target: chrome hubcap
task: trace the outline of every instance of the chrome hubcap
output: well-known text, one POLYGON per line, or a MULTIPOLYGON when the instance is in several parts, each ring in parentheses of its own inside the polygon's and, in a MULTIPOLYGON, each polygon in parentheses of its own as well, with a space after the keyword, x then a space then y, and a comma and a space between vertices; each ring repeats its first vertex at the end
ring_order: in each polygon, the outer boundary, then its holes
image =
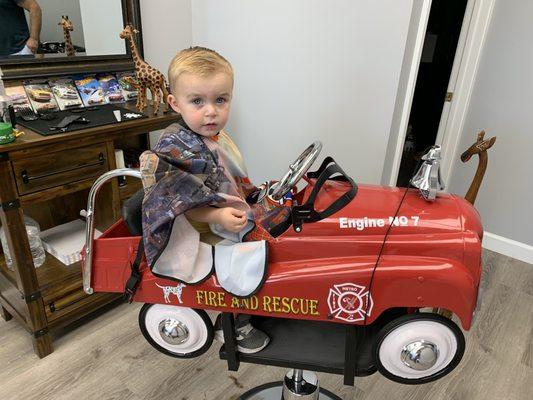
POLYGON ((166 343, 173 345, 179 345, 187 341, 189 337, 189 331, 186 325, 175 319, 171 318, 166 318, 160 322, 158 330, 161 337, 166 343))
POLYGON ((408 344, 401 350, 401 359, 404 364, 410 368, 419 371, 427 370, 428 369, 435 365, 439 355, 439 350, 435 344, 424 340, 420 340, 408 344))

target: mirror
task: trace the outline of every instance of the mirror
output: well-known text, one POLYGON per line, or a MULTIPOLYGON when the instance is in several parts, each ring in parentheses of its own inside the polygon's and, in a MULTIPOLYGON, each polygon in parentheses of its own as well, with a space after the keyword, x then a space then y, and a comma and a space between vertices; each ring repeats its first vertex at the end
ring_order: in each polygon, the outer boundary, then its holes
MULTIPOLYGON (((127 23, 131 23, 138 31, 142 31, 139 0, 0 0, 0 74, 3 80, 23 79, 81 72, 127 71, 134 68, 129 48, 119 34, 127 23), (32 28, 31 4, 39 6, 41 13, 40 45, 33 50, 28 49, 28 35, 32 28), (13 42, 13 26, 17 18, 5 18, 6 4, 11 6, 11 12, 19 16, 15 26, 23 27, 19 32, 18 43, 14 47, 7 42, 13 42), (21 48, 27 55, 9 53, 6 48, 17 50, 21 48), (70 37, 71 47, 65 40, 65 29, 70 37)), ((141 57, 143 56, 142 33, 138 33, 135 39, 141 57)), ((35 22, 32 26, 39 26, 35 22)))
POLYGON ((4 26, 0 30, 0 57, 11 57, 15 53, 17 58, 22 56, 33 57, 32 51, 42 57, 65 57, 69 41, 71 42, 76 55, 96 56, 126 54, 126 47, 124 41, 117 36, 124 26, 123 0, 25 0, 20 2, 13 0, 1 0, 0 5, 0 14, 5 14, 1 19, 4 26), (38 32, 39 19, 41 24, 39 48, 32 49, 26 45, 29 35, 38 32))

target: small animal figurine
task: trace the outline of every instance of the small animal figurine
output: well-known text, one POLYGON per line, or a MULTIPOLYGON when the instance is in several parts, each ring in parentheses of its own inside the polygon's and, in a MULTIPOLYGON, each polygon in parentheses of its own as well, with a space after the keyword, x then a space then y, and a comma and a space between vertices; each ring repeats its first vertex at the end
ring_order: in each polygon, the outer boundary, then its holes
MULTIPOLYGON (((477 169, 473 179, 465 197, 465 199, 473 205, 477 196, 477 194, 484 176, 487 167, 488 159, 487 150, 493 146, 496 140, 496 136, 484 141, 485 131, 482 131, 478 134, 476 142, 465 151, 462 154, 460 158, 462 162, 468 162, 473 155, 478 154, 479 156, 479 160, 477 169)), ((443 309, 435 309, 433 310, 450 319, 452 314, 450 311, 443 309)))
POLYGON ((143 112, 146 107, 147 89, 152 93, 153 115, 158 114, 161 100, 162 99, 164 103, 164 112, 168 112, 168 104, 166 100, 169 94, 166 81, 164 76, 161 72, 144 61, 140 56, 132 35, 139 33, 129 23, 119 35, 121 39, 129 40, 130 49, 135 66, 135 71, 137 82, 138 98, 137 103, 139 112, 143 112))
POLYGON ((75 49, 72 43, 70 32, 74 30, 72 22, 68 19, 68 16, 62 16, 61 21, 57 24, 62 26, 64 34, 65 44, 65 52, 67 56, 74 56, 75 54, 75 49))
POLYGON ((478 134, 477 141, 464 152, 461 154, 461 161, 467 163, 473 155, 477 154, 479 155, 478 166, 474 178, 464 198, 472 204, 474 204, 479 189, 487 167, 488 159, 487 150, 493 146, 496 140, 496 136, 484 141, 485 131, 482 131, 478 134))

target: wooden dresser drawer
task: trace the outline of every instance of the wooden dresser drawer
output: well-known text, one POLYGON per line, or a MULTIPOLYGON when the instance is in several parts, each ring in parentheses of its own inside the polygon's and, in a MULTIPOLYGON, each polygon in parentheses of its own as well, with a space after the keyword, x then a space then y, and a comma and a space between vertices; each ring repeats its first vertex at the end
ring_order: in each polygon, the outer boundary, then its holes
POLYGON ((48 324, 50 328, 54 328, 67 325, 82 316, 88 314, 104 305, 122 298, 122 294, 112 293, 95 293, 89 296, 80 289, 50 303, 45 305, 45 312, 48 324))
POLYGON ((105 144, 96 144, 89 146, 81 147, 72 149, 67 152, 63 151, 53 152, 45 155, 13 161, 12 164, 19 195, 23 195, 50 188, 74 182, 101 175, 108 170, 108 163, 106 157, 106 148, 105 144))

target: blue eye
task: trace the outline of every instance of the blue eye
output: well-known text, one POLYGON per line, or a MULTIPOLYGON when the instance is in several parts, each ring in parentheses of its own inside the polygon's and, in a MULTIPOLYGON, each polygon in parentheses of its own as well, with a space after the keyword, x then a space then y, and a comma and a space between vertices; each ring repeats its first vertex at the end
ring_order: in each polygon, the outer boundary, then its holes
POLYGON ((202 101, 200 98, 196 98, 191 101, 194 105, 199 105, 203 102, 202 101))
POLYGON ((219 104, 225 103, 228 100, 224 99, 226 98, 220 97, 216 99, 216 102, 219 104))

